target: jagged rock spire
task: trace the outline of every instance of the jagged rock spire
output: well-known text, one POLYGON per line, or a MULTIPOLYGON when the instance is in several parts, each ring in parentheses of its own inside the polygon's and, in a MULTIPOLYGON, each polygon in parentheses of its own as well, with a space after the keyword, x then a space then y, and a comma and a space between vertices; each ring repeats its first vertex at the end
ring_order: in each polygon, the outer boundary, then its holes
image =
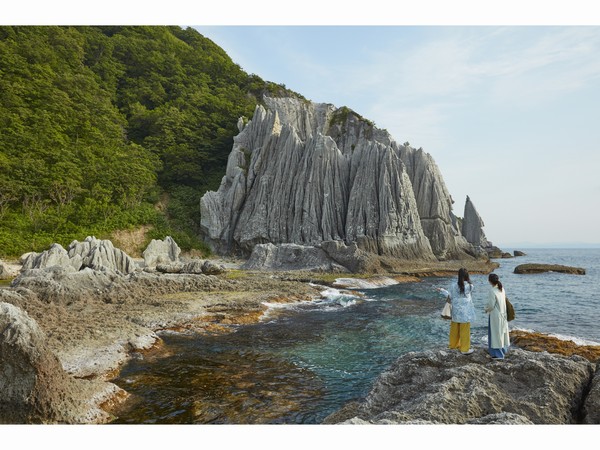
POLYGON ((462 223, 462 234, 468 242, 475 246, 483 247, 487 247, 489 244, 483 230, 484 223, 469 196, 467 196, 466 199, 464 211, 464 217, 462 223))
POLYGON ((380 255, 412 259, 454 258, 467 256, 470 246, 461 235, 452 208, 452 201, 437 167, 429 154, 398 145, 385 130, 379 130, 370 122, 347 108, 336 109, 333 105, 308 102, 293 98, 266 98, 263 105, 257 106, 253 117, 235 137, 226 172, 218 191, 205 193, 201 201, 201 223, 207 241, 216 252, 249 255, 255 245, 264 243, 314 245, 327 241, 339 241, 349 244, 354 243, 362 250, 380 255))

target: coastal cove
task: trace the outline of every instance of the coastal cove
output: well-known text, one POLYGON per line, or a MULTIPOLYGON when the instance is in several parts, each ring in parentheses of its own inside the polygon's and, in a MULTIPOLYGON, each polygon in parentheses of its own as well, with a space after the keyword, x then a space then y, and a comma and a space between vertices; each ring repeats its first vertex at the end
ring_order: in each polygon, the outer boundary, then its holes
MULTIPOLYGON (((345 294, 335 289, 323 287, 325 298, 317 301, 288 304, 272 304, 258 323, 237 326, 233 333, 211 334, 168 333, 161 335, 164 344, 159 351, 144 355, 140 354, 125 366, 114 382, 133 395, 114 413, 118 415, 114 423, 319 423, 348 402, 365 396, 378 376, 399 357, 410 352, 437 351, 446 348, 448 323, 438 316, 443 302, 435 292, 435 287, 447 287, 455 277, 425 277, 421 281, 357 290, 360 295, 345 294)), ((578 343, 596 345, 600 344, 600 335, 590 312, 599 306, 590 294, 600 279, 600 250, 547 250, 529 249, 524 257, 498 260, 500 267, 496 269, 517 311, 517 319, 511 323, 511 329, 542 332, 578 343), (513 273, 515 265, 531 261, 583 266, 589 269, 586 276, 578 277, 562 274, 517 275, 513 273)), ((476 287, 474 297, 478 317, 472 327, 473 346, 478 349, 486 348, 486 319, 481 305, 487 288, 487 276, 475 274, 471 277, 476 287)))

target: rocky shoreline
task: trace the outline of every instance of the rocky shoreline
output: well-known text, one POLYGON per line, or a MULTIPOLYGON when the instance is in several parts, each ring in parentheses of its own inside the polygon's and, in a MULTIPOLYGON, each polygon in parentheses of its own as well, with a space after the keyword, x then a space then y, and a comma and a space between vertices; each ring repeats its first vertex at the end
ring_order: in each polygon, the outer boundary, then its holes
POLYGON ((465 356, 456 351, 446 349, 436 351, 412 352, 398 358, 387 371, 381 374, 366 397, 359 401, 350 402, 324 420, 326 424, 560 424, 600 424, 600 346, 582 346, 547 335, 516 330, 511 332, 512 347, 504 361, 492 361, 485 349, 479 348, 471 355, 465 356))
POLYGON ((0 290, 1 319, 0 352, 2 359, 0 385, 4 386, 0 411, 0 423, 105 423, 111 420, 109 410, 129 395, 110 381, 131 356, 161 344, 160 331, 170 330, 185 332, 210 333, 228 332, 236 325, 258 321, 267 308, 264 303, 306 301, 320 298, 324 286, 332 286, 338 278, 345 277, 351 281, 369 280, 376 285, 383 279, 394 282, 410 282, 432 274, 454 274, 459 266, 467 264, 472 272, 488 273, 498 265, 488 261, 398 262, 396 273, 360 274, 292 271, 282 272, 241 270, 241 261, 219 261, 216 265, 223 269, 216 275, 207 275, 200 270, 208 265, 203 261, 195 260, 180 263, 178 254, 163 258, 146 255, 156 266, 142 270, 143 262, 134 260, 98 240, 88 239, 105 256, 103 261, 88 248, 81 251, 81 243, 72 244, 68 251, 57 245, 42 254, 25 255, 21 262, 3 263, 10 273, 17 276, 0 290), (183 265, 199 268, 181 274, 183 265), (163 268, 176 266, 180 267, 174 274, 163 268), (87 260, 87 266, 81 267, 82 260, 87 260), (118 258, 109 258, 112 251, 118 258), (96 267, 90 269, 92 259, 96 267))
MULTIPOLYGON (((100 268, 68 269, 73 257, 58 265, 24 269, 20 263, 6 264, 7 269, 19 274, 10 285, 0 289, 0 370, 1 401, 0 423, 106 423, 111 421, 110 411, 129 395, 110 381, 129 358, 161 344, 160 332, 168 330, 198 333, 226 333, 240 324, 257 322, 267 308, 264 303, 303 301, 320 298, 324 286, 335 286, 340 289, 358 289, 366 283, 375 286, 401 282, 415 282, 423 277, 454 275, 459 267, 465 266, 473 273, 490 273, 498 264, 483 260, 430 262, 398 262, 393 273, 361 274, 292 271, 284 272, 242 270, 240 261, 218 261, 215 265, 225 269, 216 275, 201 273, 171 273, 157 270, 164 261, 151 269, 136 269, 127 274, 100 268)), ((592 423, 598 423, 598 376, 592 381, 595 365, 578 356, 538 356, 527 349, 512 352, 516 364, 538 366, 554 372, 557 367, 566 367, 563 377, 578 386, 569 388, 572 396, 578 391, 591 393, 579 415, 592 423), (557 362, 557 357, 571 362, 557 362)), ((327 419, 327 423, 390 423, 390 417, 403 423, 418 421, 443 423, 442 416, 395 413, 382 416, 382 410, 367 412, 355 405, 327 419)), ((560 420, 542 415, 533 419, 507 401, 504 406, 495 406, 502 411, 517 411, 510 414, 491 413, 484 417, 454 420, 448 423, 499 423, 572 423, 576 420, 563 415, 560 420)), ((421 353, 403 358, 423 358, 427 362, 415 369, 416 378, 408 378, 409 388, 416 392, 421 379, 428 380, 427 366, 443 365, 453 361, 445 370, 451 372, 467 362, 440 350, 437 354, 421 353)), ((501 379, 509 375, 495 372, 497 367, 513 367, 507 374, 521 370, 519 366, 492 366, 481 351, 471 359, 501 379)), ((476 398, 475 379, 465 379, 464 394, 476 398)), ((203 261, 187 261, 195 267, 204 267, 203 261)), ((530 379, 550 375, 537 371, 530 379)), ((560 401, 553 397, 542 397, 540 401, 560 401)), ((378 386, 387 375, 382 375, 374 388, 378 386)))

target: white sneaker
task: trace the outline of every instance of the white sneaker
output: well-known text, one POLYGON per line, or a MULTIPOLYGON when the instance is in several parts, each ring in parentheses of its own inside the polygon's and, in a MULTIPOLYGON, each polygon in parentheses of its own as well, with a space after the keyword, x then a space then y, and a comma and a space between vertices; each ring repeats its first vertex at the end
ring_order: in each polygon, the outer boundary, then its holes
POLYGON ((469 350, 465 352, 460 352, 464 355, 468 355, 473 353, 475 351, 472 348, 470 349, 469 350))

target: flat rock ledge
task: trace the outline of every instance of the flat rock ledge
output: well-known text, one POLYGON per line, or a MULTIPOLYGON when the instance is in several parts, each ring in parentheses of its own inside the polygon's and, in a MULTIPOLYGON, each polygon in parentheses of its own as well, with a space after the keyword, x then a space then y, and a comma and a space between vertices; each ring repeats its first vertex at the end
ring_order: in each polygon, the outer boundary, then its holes
POLYGON ((455 351, 445 350, 418 352, 412 352, 402 356, 385 372, 380 375, 364 400, 349 403, 325 419, 326 424, 554 424, 599 423, 598 396, 600 385, 596 365, 577 355, 567 357, 513 348, 504 361, 493 361, 484 349, 478 349, 471 355, 465 356, 455 351))
POLYGON ((516 266, 514 270, 514 274, 535 274, 549 272, 554 272, 570 274, 583 275, 587 274, 584 268, 560 265, 544 264, 521 264, 523 265, 516 266))

